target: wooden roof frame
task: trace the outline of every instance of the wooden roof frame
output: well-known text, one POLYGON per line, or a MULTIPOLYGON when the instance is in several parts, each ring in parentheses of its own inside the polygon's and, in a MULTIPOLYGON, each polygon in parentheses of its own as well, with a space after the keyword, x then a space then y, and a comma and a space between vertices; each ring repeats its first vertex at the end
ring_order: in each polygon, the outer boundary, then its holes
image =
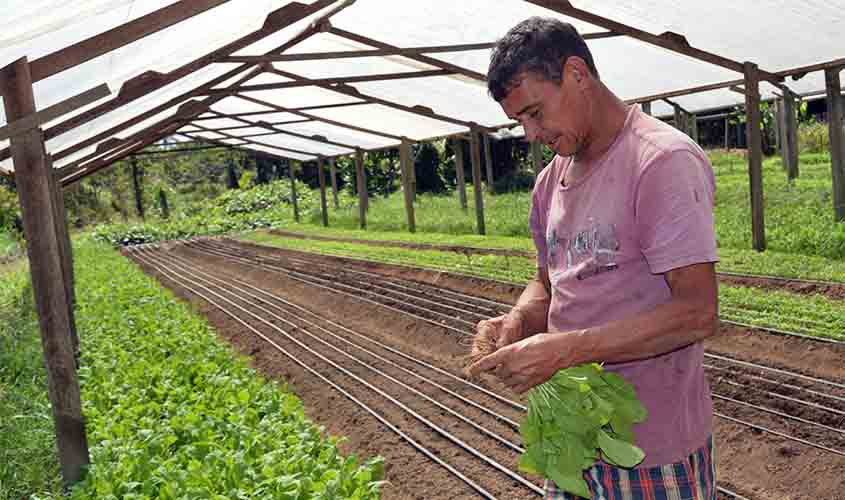
MULTIPOLYGON (((119 141, 112 140, 116 134, 195 97, 206 96, 214 99, 204 101, 208 109, 218 98, 235 95, 255 100, 237 93, 255 90, 313 85, 363 99, 359 104, 379 104, 422 116, 470 128, 470 122, 438 114, 424 106, 406 106, 373 96, 365 96, 348 83, 362 81, 373 81, 380 76, 385 79, 414 77, 409 74, 351 76, 339 79, 308 79, 300 77, 291 82, 280 82, 277 86, 245 85, 249 80, 266 70, 289 77, 293 74, 277 71, 267 62, 393 55, 401 56, 438 68, 429 73, 423 72, 416 76, 459 75, 483 82, 486 75, 425 55, 431 53, 486 49, 493 44, 487 43, 402 48, 332 26, 330 20, 331 16, 352 4, 355 0, 318 0, 310 5, 292 2, 269 14, 261 28, 168 73, 148 72, 124 83, 117 97, 45 130, 45 139, 51 139, 130 103, 200 69, 217 62, 242 63, 239 67, 107 130, 56 153, 54 159, 59 160, 93 145, 98 145, 96 157, 87 161, 101 161, 103 147, 119 150, 145 134, 140 133, 119 141), (334 7, 282 46, 263 55, 238 57, 232 54, 330 5, 334 7), (285 55, 285 50, 319 32, 325 32, 375 48, 363 50, 285 55), (238 86, 219 89, 214 86, 245 73, 238 86)), ((34 78, 42 79, 133 42, 224 3, 229 0, 181 0, 181 1, 32 62, 34 78), (189 9, 177 8, 189 4, 189 9)), ((702 61, 739 72, 744 71, 744 64, 691 46, 682 35, 669 32, 655 35, 575 7, 567 0, 525 0, 531 3, 608 30, 584 35, 588 39, 627 36, 702 61)), ((759 70, 760 77, 788 91, 781 83, 787 76, 799 77, 808 72, 845 65, 845 58, 775 73, 759 70)), ((631 99, 626 102, 640 102, 663 99, 734 86, 745 81, 739 79, 631 99)), ((306 118, 399 141, 401 137, 314 116, 303 111, 277 108, 306 118)), ((9 158, 10 148, 0 150, 0 160, 9 158)), ((173 120, 161 120, 157 125, 168 128, 173 120)), ((82 162, 77 162, 62 168, 78 169, 82 162)), ((508 123, 491 129, 515 125, 508 123)))

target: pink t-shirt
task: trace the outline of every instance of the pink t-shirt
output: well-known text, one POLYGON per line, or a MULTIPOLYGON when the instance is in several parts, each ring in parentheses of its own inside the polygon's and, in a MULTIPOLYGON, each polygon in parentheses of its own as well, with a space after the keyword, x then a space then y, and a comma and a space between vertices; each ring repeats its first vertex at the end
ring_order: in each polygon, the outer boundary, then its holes
MULTIPOLYGON (((715 183, 711 165, 702 150, 686 135, 631 106, 623 128, 605 155, 590 165, 585 176, 564 187, 561 182, 571 159, 558 156, 539 174, 534 190, 530 221, 539 266, 548 268, 552 289, 548 322, 549 332, 564 332, 596 326, 644 313, 671 299, 670 289, 662 273, 687 265, 717 261, 713 211, 715 183)), ((700 342, 670 353, 640 361, 605 365, 605 369, 619 374, 635 387, 639 398, 649 412, 647 421, 634 427, 637 443, 647 454, 642 466, 664 465, 682 460, 705 443, 711 431, 712 408, 710 390, 703 371, 703 346, 700 342)))

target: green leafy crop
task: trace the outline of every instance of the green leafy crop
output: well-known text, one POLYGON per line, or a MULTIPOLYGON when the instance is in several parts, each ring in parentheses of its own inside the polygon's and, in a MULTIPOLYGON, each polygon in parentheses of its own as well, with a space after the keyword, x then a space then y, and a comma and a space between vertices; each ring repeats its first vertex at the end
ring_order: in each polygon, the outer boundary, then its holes
POLYGON ((644 460, 644 452, 634 445, 633 424, 644 421, 647 415, 633 388, 619 375, 604 371, 600 365, 594 363, 560 370, 548 381, 532 389, 528 394, 528 413, 520 428, 526 450, 520 458, 519 469, 531 474, 538 474, 553 480, 558 488, 583 497, 589 497, 590 493, 582 476, 583 470, 589 468, 600 458, 609 464, 624 467, 633 467, 644 460))

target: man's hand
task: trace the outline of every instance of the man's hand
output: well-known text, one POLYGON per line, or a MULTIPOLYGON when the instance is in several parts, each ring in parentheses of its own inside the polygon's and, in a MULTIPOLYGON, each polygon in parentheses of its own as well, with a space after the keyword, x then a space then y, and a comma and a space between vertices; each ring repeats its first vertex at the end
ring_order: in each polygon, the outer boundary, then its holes
POLYGON ((521 340, 525 337, 526 326, 523 314, 519 309, 514 308, 507 314, 479 322, 476 327, 477 331, 473 344, 473 354, 485 353, 489 353, 491 345, 497 349, 521 340))
POLYGON ((569 333, 538 334, 517 342, 505 346, 475 363, 468 370, 471 375, 476 376, 483 371, 492 372, 514 391, 520 394, 550 379, 558 370, 578 364, 576 350, 579 336, 577 332, 569 333))

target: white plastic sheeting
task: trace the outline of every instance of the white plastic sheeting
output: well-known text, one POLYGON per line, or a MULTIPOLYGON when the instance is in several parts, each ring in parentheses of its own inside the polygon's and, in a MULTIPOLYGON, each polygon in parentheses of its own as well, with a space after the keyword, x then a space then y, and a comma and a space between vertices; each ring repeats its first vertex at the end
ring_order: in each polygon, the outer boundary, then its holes
MULTIPOLYGON (((683 34, 693 46, 740 62, 748 60, 771 72, 842 58, 841 26, 845 25, 845 1, 797 0, 678 2, 666 0, 572 0, 575 6, 655 34, 670 31, 683 34)), ((274 124, 307 119, 295 112, 283 113, 273 108, 334 107, 306 111, 311 116, 327 119, 274 125, 306 137, 320 136, 337 143, 371 149, 398 145, 397 136, 419 141, 467 131, 463 126, 376 104, 360 105, 361 99, 323 88, 300 87, 244 93, 269 104, 265 105, 230 96, 211 106, 212 111, 223 114, 266 113, 233 119, 198 120, 183 130, 240 126, 263 121, 274 124)), ((209 11, 36 84, 36 105, 42 109, 105 82, 115 94, 127 80, 147 71, 168 72, 259 28, 269 13, 289 3, 281 0, 232 0, 209 11)), ((423 2, 384 0, 359 0, 333 17, 332 25, 394 46, 405 47, 492 42, 519 21, 533 15, 553 16, 570 21, 583 33, 606 31, 520 0, 430 0, 423 2)), ((7 0, 3 6, 8 19, 0 36, 0 67, 26 55, 32 60, 176 2, 173 0, 7 0)), ((669 91, 741 78, 741 74, 624 37, 588 41, 604 82, 625 100, 669 91)), ((56 166, 64 166, 92 153, 97 143, 112 137, 125 138, 175 113, 181 95, 239 66, 229 63, 209 67, 47 142, 47 150, 57 157, 56 166), (118 127, 129 119, 174 99, 171 106, 128 128, 118 127), (68 149, 102 133, 104 137, 79 151, 62 157, 68 149)), ((488 97, 485 83, 456 75, 357 83, 352 85, 363 94, 407 106, 425 106, 444 116, 495 128, 509 123, 499 106, 488 97)), ((307 78, 333 78, 436 69, 405 57, 394 56, 276 63, 276 69, 307 78)), ((299 160, 350 153, 351 149, 291 135, 281 134, 253 138, 259 145, 244 146, 299 160)), ((691 112, 744 103, 743 95, 723 89, 673 99, 691 112)), ((293 47, 287 53, 304 53, 373 48, 331 33, 319 33, 293 47)), ((237 52, 241 55, 259 55, 280 46, 325 10, 237 52)), ((431 54, 431 57, 486 74, 490 50, 431 54)), ((823 89, 823 76, 816 72, 799 81, 786 80, 786 84, 799 93, 823 89)), ((276 74, 263 74, 243 85, 288 81, 276 74)), ((225 130, 226 136, 252 135, 266 127, 225 130)), ((669 114, 671 109, 659 100, 652 105, 654 114, 669 114)), ((773 97, 773 86, 761 84, 763 98, 773 97)), ((5 160, 0 168, 12 169, 11 160, 5 160)), ((6 123, 0 106, 0 125, 6 123)))

